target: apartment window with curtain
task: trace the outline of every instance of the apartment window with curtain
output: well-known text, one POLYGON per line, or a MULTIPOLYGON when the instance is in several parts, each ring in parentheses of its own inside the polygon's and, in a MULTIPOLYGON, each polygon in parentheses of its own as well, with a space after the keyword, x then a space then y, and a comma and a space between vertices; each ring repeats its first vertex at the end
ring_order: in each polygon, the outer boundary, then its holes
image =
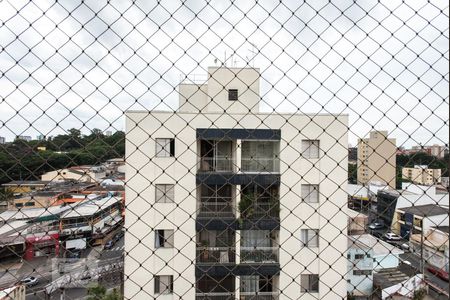
POLYGON ((302 140, 302 154, 303 158, 312 159, 319 158, 320 149, 319 146, 319 140, 302 140))
POLYGON ((173 203, 174 201, 174 185, 172 184, 156 184, 155 187, 156 194, 155 197, 157 203, 173 203))
POLYGON ((172 294, 173 292, 173 276, 171 275, 156 275, 154 279, 154 293, 157 294, 172 294))
POLYGON ((175 139, 171 138, 156 138, 156 156, 159 157, 174 157, 175 155, 175 139))
POLYGON ((319 201, 319 185, 311 184, 302 184, 301 189, 301 196, 304 202, 309 203, 318 203, 319 201))
POLYGON ((319 245, 319 230, 317 229, 302 229, 301 232, 301 241, 304 247, 308 247, 312 248, 320 246, 319 245))
POLYGON ((155 248, 173 248, 174 246, 174 230, 156 230, 155 233, 155 248))

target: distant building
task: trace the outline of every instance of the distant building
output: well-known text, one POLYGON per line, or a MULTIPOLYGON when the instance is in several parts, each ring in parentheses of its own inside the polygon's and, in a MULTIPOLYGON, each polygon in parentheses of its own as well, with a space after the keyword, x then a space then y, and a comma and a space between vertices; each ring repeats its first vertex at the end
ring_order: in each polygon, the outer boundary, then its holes
POLYGON ((112 136, 112 131, 109 130, 105 132, 105 135, 108 136, 112 136))
POLYGON ((0 135, 0 144, 5 144, 6 140, 5 137, 1 137, 0 135))
POLYGON ((431 169, 424 165, 415 165, 414 168, 402 168, 402 178, 409 180, 414 183, 421 185, 432 185, 437 184, 441 182, 441 169, 431 169))
POLYGON ((449 272, 449 226, 439 226, 432 228, 428 229, 428 231, 423 234, 412 234, 410 240, 410 250, 420 256, 421 252, 421 245, 423 245, 423 256, 426 262, 436 268, 449 272))
POLYGON ((37 137, 38 142, 39 141, 41 141, 45 140, 45 136, 43 134, 39 134, 37 137))
POLYGON ((6 183, 2 184, 2 186, 10 192, 13 193, 26 193, 37 190, 40 190, 46 187, 47 187, 50 182, 51 181, 13 181, 6 183))
POLYGON ((430 228, 438 226, 449 226, 448 206, 444 207, 434 204, 429 204, 425 205, 416 205, 409 207, 397 209, 394 215, 392 226, 392 231, 397 234, 407 238, 411 235, 418 234, 426 234, 430 228))
POLYGON ((347 290, 350 295, 357 297, 366 297, 371 295, 373 291, 373 278, 375 272, 379 272, 385 269, 390 269, 397 268, 400 262, 399 255, 405 252, 396 247, 376 238, 369 234, 364 234, 362 235, 353 235, 348 237, 348 249, 347 256, 348 262, 347 283, 347 290))
POLYGON ((28 142, 32 140, 32 137, 30 136, 19 135, 18 137, 17 135, 17 139, 26 141, 28 142))
POLYGON ((438 158, 443 158, 444 156, 445 147, 444 145, 440 145, 434 144, 436 145, 429 146, 425 146, 425 150, 426 148, 430 154, 430 155, 434 156, 438 158))
POLYGON ((359 139, 357 153, 358 157, 357 164, 358 168, 357 177, 357 182, 364 185, 370 182, 381 182, 386 184, 395 189, 396 185, 396 152, 397 154, 396 140, 388 137, 388 131, 371 131, 369 138, 363 139, 359 139))
POLYGON ((424 186, 408 183, 403 183, 402 190, 379 190, 377 193, 376 202, 376 216, 373 216, 372 219, 377 219, 382 221, 388 229, 396 222, 393 221, 396 210, 406 208, 431 204, 449 207, 449 194, 445 192, 443 193, 437 190, 435 186, 424 186))
POLYGON ((52 171, 45 173, 41 176, 41 180, 46 181, 57 181, 72 180, 84 182, 101 182, 106 175, 105 168, 102 166, 95 166, 85 165, 83 166, 74 166, 69 168, 52 171))

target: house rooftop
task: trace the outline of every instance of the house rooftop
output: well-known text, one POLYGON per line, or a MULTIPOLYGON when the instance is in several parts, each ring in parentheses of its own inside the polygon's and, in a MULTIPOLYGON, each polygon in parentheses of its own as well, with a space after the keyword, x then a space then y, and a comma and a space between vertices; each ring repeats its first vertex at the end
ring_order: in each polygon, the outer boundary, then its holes
POLYGON ((90 200, 86 200, 77 204, 79 205, 71 206, 69 210, 65 212, 61 215, 61 218, 70 218, 84 216, 90 216, 95 214, 95 213, 113 205, 116 203, 121 201, 122 199, 121 197, 113 196, 107 196, 97 200, 96 199, 90 200))
POLYGON ((450 227, 448 226, 436 226, 433 228, 436 228, 438 230, 448 234, 449 232, 450 227))
POLYGON ((376 256, 388 255, 391 254, 396 255, 403 254, 404 251, 396 247, 369 234, 364 234, 360 235, 352 235, 348 236, 348 248, 358 248, 364 250, 373 249, 373 255, 376 256))
POLYGON ((374 287, 379 287, 383 289, 390 287, 403 282, 409 279, 415 275, 415 269, 405 264, 401 264, 398 268, 389 268, 381 269, 374 273, 373 279, 374 283, 374 287))
POLYGON ((449 214, 448 213, 448 207, 446 208, 443 207, 435 204, 429 204, 425 205, 421 205, 403 208, 397 209, 404 212, 405 213, 414 214, 412 215, 424 217, 430 216, 445 215, 449 214))
POLYGON ((32 180, 17 180, 2 184, 2 186, 8 187, 15 186, 34 186, 39 185, 37 186, 47 185, 51 183, 51 181, 32 180))

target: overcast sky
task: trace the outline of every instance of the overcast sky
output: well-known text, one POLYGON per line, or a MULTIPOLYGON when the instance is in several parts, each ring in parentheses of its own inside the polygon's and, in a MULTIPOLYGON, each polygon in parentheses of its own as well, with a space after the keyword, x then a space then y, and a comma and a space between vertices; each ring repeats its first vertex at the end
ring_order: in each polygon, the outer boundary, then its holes
POLYGON ((436 1, 365 1, 281 1, 235 1, 234 5, 227 1, 160 1, 108 1, 33 1, 0 1, 0 45, 0 97, 0 135, 10 140, 17 135, 55 135, 76 127, 86 134, 93 128, 116 131, 124 129, 124 110, 133 109, 176 109, 178 98, 175 87, 188 74, 206 74, 207 66, 213 66, 215 58, 223 61, 226 56, 228 66, 253 66, 261 69, 261 91, 264 100, 263 111, 293 112, 298 110, 307 113, 348 113, 350 117, 350 143, 354 145, 357 137, 365 137, 372 128, 389 130, 400 147, 418 144, 448 143, 449 129, 449 15, 448 0, 436 1))

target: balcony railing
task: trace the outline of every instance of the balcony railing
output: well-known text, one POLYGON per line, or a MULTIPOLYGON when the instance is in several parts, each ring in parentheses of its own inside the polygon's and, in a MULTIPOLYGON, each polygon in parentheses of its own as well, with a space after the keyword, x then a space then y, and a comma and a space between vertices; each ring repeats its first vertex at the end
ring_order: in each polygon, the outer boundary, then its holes
POLYGON ((211 199, 209 198, 204 198, 202 197, 202 202, 200 202, 199 215, 199 217, 217 218, 228 217, 233 217, 234 215, 234 210, 233 206, 231 202, 231 197, 229 198, 220 198, 225 200, 227 202, 204 202, 203 200, 206 199, 211 199))
POLYGON ((254 158, 242 157, 241 162, 241 168, 242 172, 273 172, 278 173, 279 171, 279 159, 277 158, 254 158))
POLYGON ((199 263, 220 263, 224 264, 229 263, 235 263, 235 247, 197 247, 196 254, 198 264, 199 263))
POLYGON ((232 172, 233 170, 233 160, 230 154, 230 157, 201 157, 200 162, 200 171, 209 172, 232 172))
MULTIPOLYGON (((274 218, 278 218, 279 216, 279 203, 275 202, 279 200, 272 200, 272 202, 256 202, 249 206, 248 210, 248 218, 265 218, 269 217, 274 218)), ((258 201, 262 200, 265 201, 265 200, 269 201, 271 200, 267 199, 258 198, 258 201)), ((247 215, 245 212, 244 211, 244 215, 247 215)))
POLYGON ((276 292, 240 292, 240 300, 278 300, 279 298, 278 293, 276 292))
POLYGON ((241 262, 246 263, 251 263, 255 262, 260 263, 274 263, 278 262, 278 247, 249 247, 241 246, 241 254, 240 258, 241 262))
POLYGON ((234 293, 230 292, 226 293, 196 293, 196 300, 234 300, 235 298, 234 293))

